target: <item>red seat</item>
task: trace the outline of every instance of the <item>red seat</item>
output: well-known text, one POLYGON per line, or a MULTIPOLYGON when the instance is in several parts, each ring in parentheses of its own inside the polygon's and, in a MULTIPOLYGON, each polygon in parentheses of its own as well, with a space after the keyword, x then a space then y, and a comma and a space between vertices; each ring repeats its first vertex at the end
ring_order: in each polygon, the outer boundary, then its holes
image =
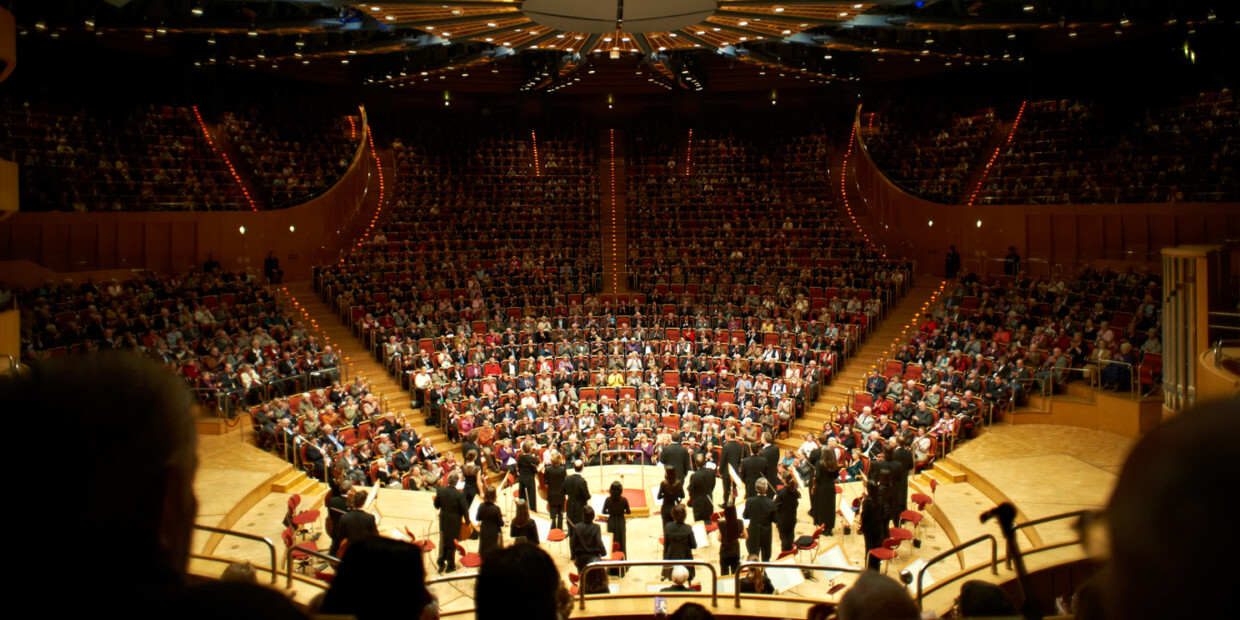
POLYGON ((461 556, 460 559, 461 566, 468 568, 476 568, 480 566, 482 562, 481 556, 477 553, 469 553, 459 542, 454 540, 453 543, 461 556))

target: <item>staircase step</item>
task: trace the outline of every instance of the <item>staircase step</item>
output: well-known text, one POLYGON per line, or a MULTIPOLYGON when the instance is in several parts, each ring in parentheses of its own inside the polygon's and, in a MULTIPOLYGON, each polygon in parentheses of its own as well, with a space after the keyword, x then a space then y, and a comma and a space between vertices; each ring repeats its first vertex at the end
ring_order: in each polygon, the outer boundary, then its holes
POLYGON ((955 483, 967 481, 967 474, 959 468, 944 459, 938 459, 935 463, 931 472, 940 475, 955 483))

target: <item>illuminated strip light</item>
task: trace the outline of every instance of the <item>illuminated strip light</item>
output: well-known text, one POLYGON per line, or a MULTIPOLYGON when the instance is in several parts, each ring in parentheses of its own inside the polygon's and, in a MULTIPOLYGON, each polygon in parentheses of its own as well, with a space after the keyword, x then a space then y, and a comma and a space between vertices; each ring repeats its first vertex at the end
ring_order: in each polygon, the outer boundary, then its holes
POLYGON ((610 187, 610 214, 612 239, 611 258, 613 269, 613 284, 612 291, 613 295, 618 294, 617 244, 616 239, 618 235, 616 227, 616 193, 615 170, 615 139, 614 128, 609 130, 610 144, 609 143, 610 187))
MULTIPOLYGON (((382 212, 385 195, 385 185, 381 163, 378 157, 373 138, 373 132, 367 131, 367 137, 376 169, 379 183, 379 194, 377 207, 372 219, 365 230, 350 251, 355 251, 369 238, 369 234, 375 226, 382 212)), ((343 265, 345 258, 343 255, 338 263, 343 265)))
POLYGON ((997 146, 990 159, 985 166, 979 178, 976 186, 971 194, 967 206, 973 206, 976 198, 993 164, 994 164, 1002 149, 1010 144, 1022 118, 1027 104, 1027 99, 1022 104, 1007 138, 1002 145, 997 146))
POLYGON ((350 126, 350 131, 351 139, 356 139, 356 125, 354 120, 352 116, 347 116, 350 126))
POLYGON ((215 153, 220 156, 243 193, 251 208, 255 212, 259 211, 256 204, 233 165, 230 161, 226 153, 217 147, 207 128, 203 119, 196 105, 193 105, 192 109, 199 124, 205 138, 215 153))
POLYGON ((693 138, 693 130, 691 127, 688 132, 688 145, 686 153, 685 169, 684 173, 687 177, 690 174, 692 158, 693 138))
POLYGON ((538 151, 538 144, 535 130, 531 130, 531 137, 533 154, 536 177, 541 177, 541 166, 538 151))
MULTIPOLYGON (((852 214, 846 191, 846 180, 848 161, 851 155, 856 138, 856 129, 855 124, 850 135, 850 139, 848 143, 848 149, 845 154, 841 172, 841 179, 840 183, 841 197, 846 212, 856 230, 865 240, 871 249, 877 249, 877 245, 872 241, 857 222, 856 217, 852 214)), ((882 258, 886 257, 884 252, 882 258)))

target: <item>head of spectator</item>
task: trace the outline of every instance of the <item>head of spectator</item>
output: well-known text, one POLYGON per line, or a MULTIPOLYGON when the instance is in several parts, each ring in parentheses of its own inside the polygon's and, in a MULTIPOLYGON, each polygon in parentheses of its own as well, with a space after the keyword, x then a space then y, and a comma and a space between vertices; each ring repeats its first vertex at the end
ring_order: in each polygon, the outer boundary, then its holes
MULTIPOLYGON (((73 503, 59 506, 56 495, 41 504, 40 529, 48 533, 63 533, 80 527, 80 515, 90 514, 91 523, 125 551, 110 559, 108 568, 75 587, 74 596, 48 601, 43 608, 63 616, 82 608, 119 607, 140 615, 180 616, 200 599, 210 599, 209 612, 230 613, 229 606, 247 595, 246 605, 289 611, 288 601, 262 598, 271 591, 238 584, 213 584, 214 593, 184 586, 197 503, 192 484, 197 466, 195 424, 190 411, 191 397, 183 381, 156 362, 141 356, 111 352, 52 359, 34 365, 28 375, 0 381, 0 399, 6 411, 23 419, 56 419, 90 440, 76 443, 73 458, 46 459, 40 469, 54 480, 73 480, 76 492, 62 495, 73 503)), ((55 535, 20 537, 14 551, 27 560, 17 585, 56 583, 65 558, 74 556, 78 537, 55 535)))
POLYGON ((424 566, 421 549, 410 543, 379 536, 371 536, 349 545, 319 611, 324 614, 351 615, 361 620, 382 620, 394 617, 411 615, 410 609, 419 613, 433 599, 425 584, 424 566), (376 592, 393 592, 400 591, 401 596, 376 596, 376 592))
POLYGON ((853 585, 844 594, 837 609, 837 617, 841 620, 920 620, 921 614, 908 592, 902 585, 890 578, 873 571, 866 571, 861 574, 853 585))
POLYGON ((477 580, 475 616, 480 620, 507 620, 513 617, 513 604, 520 601, 520 617, 543 620, 555 620, 560 610, 562 597, 559 591, 563 588, 558 571, 552 558, 538 546, 520 544, 494 550, 480 568, 477 580))
POLYGON ((979 580, 970 580, 962 584, 958 601, 958 609, 960 617, 964 618, 973 617, 989 617, 1016 616, 1017 612, 1012 602, 1002 588, 995 584, 979 580))
POLYGON ((676 565, 672 568, 671 575, 671 579, 674 585, 683 587, 689 580, 689 570, 683 565, 676 565))
POLYGON ((1235 608, 1234 594, 1203 574, 1212 563, 1201 556, 1203 539, 1213 548, 1233 549, 1240 545, 1240 535, 1232 528, 1218 526, 1220 518, 1231 510, 1230 495, 1218 484, 1240 476, 1240 464, 1229 450, 1201 450, 1203 438, 1240 436, 1240 401, 1232 400, 1206 404, 1174 417, 1146 434, 1128 455, 1106 510, 1111 556, 1105 588, 1107 618, 1204 616, 1235 608))

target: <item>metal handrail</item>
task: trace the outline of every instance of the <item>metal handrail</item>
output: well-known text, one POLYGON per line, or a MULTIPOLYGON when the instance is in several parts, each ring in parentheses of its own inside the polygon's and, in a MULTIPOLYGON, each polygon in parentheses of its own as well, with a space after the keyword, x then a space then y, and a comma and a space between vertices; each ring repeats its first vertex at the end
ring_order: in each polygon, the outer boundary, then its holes
POLYGON ((767 562, 747 562, 740 564, 734 575, 734 607, 739 608, 741 591, 739 587, 741 574, 750 568, 787 568, 804 570, 848 572, 861 574, 866 569, 854 567, 843 567, 814 564, 767 562))
MULTIPOLYGON (((1083 519, 1095 514, 1095 511, 1089 510, 1079 510, 1027 521, 1013 526, 1013 535, 1019 530, 1027 527, 1031 527, 1069 518, 1075 517, 1079 519, 1083 519)), ((1051 544, 1042 546, 1036 549, 1040 551, 1068 546, 1079 543, 1081 539, 1079 534, 1076 539, 1065 542, 1051 544)), ((1007 556, 1005 564, 1007 568, 1011 570, 1012 562, 1012 558, 1007 556)))
POLYGON ((295 548, 286 548, 286 587, 291 589, 293 578, 294 550, 301 553, 324 560, 333 566, 339 566, 340 559, 332 555, 308 548, 295 548))
MULTIPOLYGON (((604 469, 603 456, 609 454, 632 454, 636 455, 640 458, 644 458, 645 454, 643 451, 636 449, 610 449, 606 450, 602 450, 598 453, 599 457, 600 488, 604 488, 604 469)), ((639 466, 639 470, 641 477, 643 491, 647 490, 644 477, 645 469, 644 462, 639 466)))
MULTIPOLYGON (((952 555, 960 553, 965 549, 986 540, 991 541, 991 570, 993 575, 998 575, 997 551, 998 547, 997 541, 993 534, 984 534, 941 553, 926 561, 916 576, 917 591, 916 602, 919 609, 921 608, 924 594, 923 589, 923 576, 932 565, 952 555)), ((961 569, 964 570, 963 557, 961 557, 961 569)))
MULTIPOLYGON (((274 586, 277 582, 279 573, 277 559, 276 548, 274 544, 270 539, 256 535, 210 526, 194 524, 194 528, 200 530, 223 535, 234 536, 265 544, 268 548, 270 552, 271 565, 268 569, 271 573, 271 579, 270 583, 274 586)), ((210 556, 195 554, 191 556, 200 559, 215 559, 210 556)))
POLYGON ((427 580, 425 584, 428 588, 433 585, 444 583, 473 579, 477 578, 480 573, 474 573, 456 574, 452 575, 442 576, 432 579, 427 580))
POLYGON ((1125 362, 1109 359, 1105 360, 1099 359, 1099 379, 1098 388, 1101 392, 1101 373, 1103 368, 1107 365, 1120 365, 1128 367, 1130 376, 1130 391, 1132 396, 1136 398, 1138 387, 1138 376, 1136 366, 1125 362))
POLYGON ((19 375, 21 364, 11 355, 6 354, 5 356, 8 360, 9 364, 5 372, 15 376, 19 375))
POLYGON ((1221 339, 1215 342, 1212 351, 1214 358, 1214 365, 1216 369, 1221 368, 1222 360, 1226 359, 1240 362, 1240 358, 1236 358, 1223 353, 1222 346, 1229 345, 1240 345, 1240 340, 1225 340, 1221 339))
POLYGON ((586 591, 584 586, 587 574, 593 570, 615 568, 621 568, 626 570, 630 567, 641 566, 705 566, 711 572, 711 607, 718 607, 718 578, 717 569, 714 564, 700 560, 681 560, 648 560, 598 561, 588 564, 581 570, 579 588, 579 609, 585 610, 586 591))

